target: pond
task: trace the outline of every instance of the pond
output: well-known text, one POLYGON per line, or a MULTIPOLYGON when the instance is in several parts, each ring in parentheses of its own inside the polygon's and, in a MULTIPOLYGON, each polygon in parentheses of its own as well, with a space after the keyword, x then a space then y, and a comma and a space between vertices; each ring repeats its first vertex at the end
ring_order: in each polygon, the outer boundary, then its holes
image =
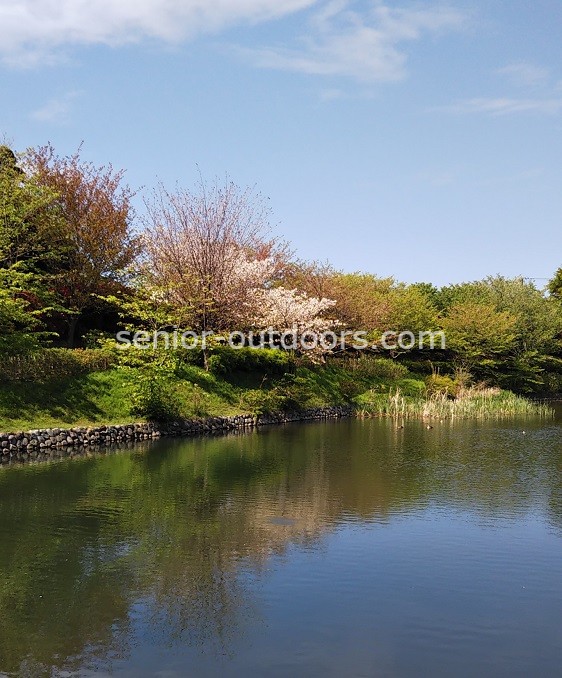
POLYGON ((389 420, 350 420, 269 427, 251 433, 212 438, 162 440, 126 450, 51 463, 0 469, 0 673, 27 676, 547 676, 560 675, 562 656, 562 417, 554 420, 436 423, 430 430, 421 422, 406 422, 402 430, 389 420))

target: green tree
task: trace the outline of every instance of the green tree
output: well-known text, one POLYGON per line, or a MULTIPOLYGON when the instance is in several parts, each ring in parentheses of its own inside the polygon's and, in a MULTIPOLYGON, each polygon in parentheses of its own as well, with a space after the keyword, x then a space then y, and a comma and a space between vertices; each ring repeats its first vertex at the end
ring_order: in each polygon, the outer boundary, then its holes
POLYGON ((127 270, 133 263, 139 252, 140 241, 133 231, 133 212, 131 201, 134 194, 123 182, 124 171, 113 171, 112 166, 98 167, 81 159, 81 148, 71 156, 59 157, 50 144, 36 149, 29 150, 25 158, 26 164, 39 186, 56 194, 57 216, 61 218, 64 249, 62 264, 55 279, 55 288, 69 316, 68 344, 71 348, 74 344, 77 324, 83 313, 96 307, 103 298, 115 292, 128 279, 127 270))
POLYGON ((0 340, 0 354, 17 353, 37 347, 40 339, 46 336, 39 333, 42 329, 41 318, 51 307, 52 299, 49 290, 49 273, 57 256, 58 224, 53 207, 56 196, 53 191, 41 185, 19 167, 16 155, 7 146, 0 146, 0 325, 2 329, 0 340))
POLYGON ((562 300, 562 266, 556 272, 553 277, 548 284, 548 290, 551 296, 559 300, 562 300))
POLYGON ((438 312, 431 299, 422 288, 415 285, 398 285, 390 293, 391 308, 388 319, 389 325, 387 329, 417 333, 436 329, 438 325, 438 312))
POLYGON ((34 275, 20 271, 18 265, 7 268, 0 268, 0 325, 2 329, 0 335, 0 359, 5 356, 24 352, 37 348, 40 335, 36 332, 40 326, 39 318, 41 310, 40 298, 34 290, 34 275))
POLYGON ((0 145, 0 267, 5 269, 17 264, 29 271, 45 273, 53 268, 61 240, 60 222, 57 218, 55 203, 57 194, 49 188, 40 184, 35 176, 26 173, 19 167, 16 156, 10 148, 0 145))
POLYGON ((441 290, 441 303, 445 315, 449 315, 456 306, 466 304, 478 304, 493 307, 496 312, 507 313, 515 320, 509 334, 514 340, 509 342, 509 349, 504 351, 501 361, 495 360, 494 374, 497 381, 506 387, 521 391, 544 391, 550 381, 549 373, 560 370, 557 357, 561 352, 562 313, 559 305, 554 298, 549 298, 531 282, 521 277, 511 279, 500 276, 491 276, 483 280, 449 286, 441 290))
POLYGON ((425 296, 430 305, 437 309, 437 308, 441 308, 442 298, 440 289, 431 283, 423 282, 415 283, 409 286, 409 287, 418 291, 425 296))
POLYGON ((334 313, 346 327, 368 332, 374 335, 388 329, 388 324, 392 311, 392 304, 391 295, 395 282, 393 278, 379 278, 375 275, 358 272, 352 273, 345 273, 337 272, 332 277, 326 291, 327 297, 336 300, 336 305, 334 313))
POLYGON ((509 313, 496 310, 493 304, 485 304, 467 301, 457 303, 449 308, 447 316, 443 317, 441 322, 446 335, 447 348, 453 352, 457 361, 480 377, 488 378, 496 375, 502 360, 514 347, 517 339, 516 330, 517 318, 509 313))

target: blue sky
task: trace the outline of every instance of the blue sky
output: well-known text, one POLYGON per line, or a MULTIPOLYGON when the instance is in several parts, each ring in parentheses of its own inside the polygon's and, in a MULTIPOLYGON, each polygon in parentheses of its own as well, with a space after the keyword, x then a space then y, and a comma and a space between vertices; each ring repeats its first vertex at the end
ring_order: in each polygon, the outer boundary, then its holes
POLYGON ((61 154, 73 152, 82 140, 84 158, 126 169, 128 183, 136 188, 157 183, 195 185, 198 165, 206 178, 227 173, 240 185, 254 185, 271 200, 273 229, 290 241, 300 258, 330 260, 336 267, 393 276, 408 282, 423 280, 441 284, 481 278, 489 274, 534 276, 541 287, 562 263, 562 2, 558 0, 484 0, 440 2, 311 0, 0 0, 0 134, 17 149, 51 141, 61 154))

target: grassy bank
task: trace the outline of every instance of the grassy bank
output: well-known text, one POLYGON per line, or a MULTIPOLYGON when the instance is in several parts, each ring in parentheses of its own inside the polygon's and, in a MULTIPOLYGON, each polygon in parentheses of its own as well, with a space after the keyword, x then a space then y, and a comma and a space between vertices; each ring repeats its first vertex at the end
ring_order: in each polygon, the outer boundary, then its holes
POLYGON ((141 367, 119 368, 59 379, 5 383, 0 386, 0 432, 45 427, 138 421, 153 418, 192 418, 210 416, 228 416, 245 413, 261 413, 285 409, 309 408, 349 403, 355 394, 350 389, 352 376, 348 370, 339 367, 309 368, 296 368, 294 372, 283 375, 269 374, 263 371, 237 371, 226 374, 215 374, 195 365, 185 365, 179 374, 155 374, 141 367))
POLYGON ((267 412, 345 404, 353 404, 362 415, 429 418, 476 418, 547 414, 545 409, 513 394, 496 389, 462 388, 451 379, 433 379, 409 372, 405 367, 387 359, 367 357, 321 365, 303 363, 277 351, 217 351, 211 357, 208 371, 202 368, 197 357, 182 355, 145 356, 114 354, 101 359, 99 354, 49 354, 44 358, 35 357, 32 368, 20 362, 12 377, 5 375, 0 386, 0 431, 12 431, 46 427, 122 423, 144 420, 225 416, 246 413, 259 414, 267 412))

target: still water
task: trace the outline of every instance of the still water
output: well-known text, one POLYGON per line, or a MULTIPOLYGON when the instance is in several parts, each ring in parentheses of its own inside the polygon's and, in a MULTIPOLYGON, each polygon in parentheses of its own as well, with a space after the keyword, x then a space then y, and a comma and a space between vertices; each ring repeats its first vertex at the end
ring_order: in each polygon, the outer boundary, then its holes
POLYGON ((0 674, 28 676, 475 676, 562 676, 562 425, 558 420, 440 424, 429 430, 420 422, 406 423, 404 430, 387 420, 347 421, 288 425, 227 437, 159 441, 130 450, 48 464, 0 469, 0 674))

